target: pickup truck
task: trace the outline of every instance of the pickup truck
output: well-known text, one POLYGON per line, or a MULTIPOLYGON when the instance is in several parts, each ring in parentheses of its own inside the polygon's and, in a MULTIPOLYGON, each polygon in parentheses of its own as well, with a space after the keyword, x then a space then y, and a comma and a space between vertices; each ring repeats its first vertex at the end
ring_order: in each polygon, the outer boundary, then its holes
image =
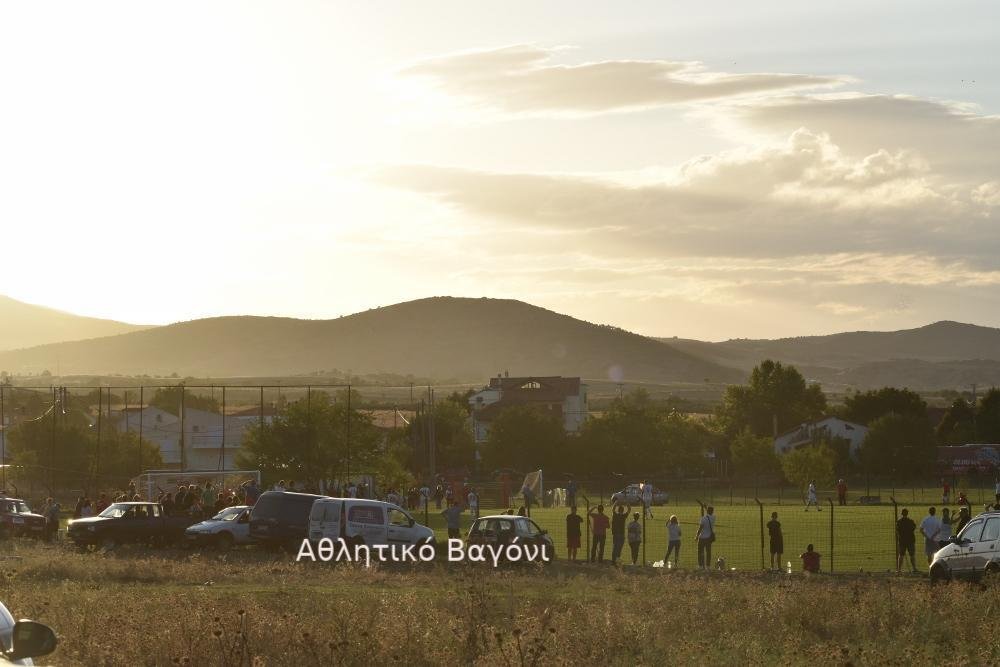
POLYGON ((71 521, 68 527, 68 537, 81 547, 95 545, 108 549, 113 548, 119 544, 133 542, 162 545, 183 541, 185 530, 193 521, 187 516, 168 516, 159 503, 145 502, 119 502, 109 506, 97 516, 79 519, 71 521))

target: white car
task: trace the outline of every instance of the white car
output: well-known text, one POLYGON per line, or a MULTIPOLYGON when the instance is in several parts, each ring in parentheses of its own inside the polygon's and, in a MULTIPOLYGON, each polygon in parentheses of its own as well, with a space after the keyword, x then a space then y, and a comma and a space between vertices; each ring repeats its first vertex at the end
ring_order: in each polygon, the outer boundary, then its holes
POLYGON ((971 519, 957 536, 951 537, 947 545, 936 552, 930 567, 930 576, 932 581, 940 581, 955 578, 976 580, 991 576, 1000 576, 1000 511, 989 511, 971 519))
POLYGON ((0 644, 2 648, 0 655, 0 665, 26 665, 30 666, 34 664, 32 658, 49 654, 56 648, 57 640, 55 635, 51 628, 43 624, 27 620, 15 621, 12 615, 4 605, 0 602, 0 644))
POLYGON ((211 518, 188 527, 185 532, 185 539, 188 544, 215 546, 224 550, 237 545, 249 544, 253 541, 249 534, 251 506, 233 506, 225 508, 211 518))
POLYGON ((313 503, 310 518, 309 538, 313 543, 325 538, 333 540, 344 538, 349 544, 382 545, 418 545, 434 543, 434 534, 431 529, 416 522, 409 513, 396 505, 382 501, 351 498, 320 498, 313 503))

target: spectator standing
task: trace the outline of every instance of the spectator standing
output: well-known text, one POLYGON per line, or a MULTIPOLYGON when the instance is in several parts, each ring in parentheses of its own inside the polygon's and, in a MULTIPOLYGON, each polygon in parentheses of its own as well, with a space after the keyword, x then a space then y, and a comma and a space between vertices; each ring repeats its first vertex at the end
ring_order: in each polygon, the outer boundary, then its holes
POLYGON ((957 535, 961 533, 967 523, 970 521, 971 516, 968 506, 960 507, 959 517, 955 527, 954 533, 957 535))
POLYGON ((218 495, 210 480, 208 481, 202 494, 202 504, 204 508, 214 508, 218 495))
POLYGON ((51 541, 58 532, 59 526, 59 516, 61 508, 58 502, 56 502, 51 497, 47 499, 45 511, 46 525, 46 541, 51 541))
POLYGON ((642 526, 640 522, 640 514, 637 512, 633 514, 633 520, 629 524, 627 530, 628 541, 633 565, 636 565, 639 554, 639 550, 642 540, 642 526))
POLYGON ((445 517, 449 539, 460 539, 460 525, 462 509, 456 502, 451 501, 448 508, 440 513, 445 517))
POLYGON ((420 495, 421 509, 426 509, 429 503, 431 493, 430 489, 426 483, 420 487, 420 495))
POLYGON ((814 544, 808 544, 805 552, 800 555, 801 561, 802 559, 803 571, 811 573, 818 573, 820 570, 820 554, 814 550, 814 544))
POLYGON ((928 510, 928 515, 921 521, 920 530, 925 539, 925 553, 929 564, 934 553, 940 548, 938 545, 938 535, 941 529, 941 522, 940 518, 936 516, 936 508, 931 506, 928 510))
POLYGON ((571 507, 575 507, 576 505, 577 484, 574 478, 570 477, 567 482, 566 487, 566 503, 571 507))
POLYGON ((631 507, 627 507, 622 504, 616 504, 612 511, 611 523, 612 541, 612 564, 616 564, 621 555, 625 543, 626 521, 631 507))
POLYGON ((572 505, 569 513, 566 518, 566 528, 567 540, 568 558, 574 562, 577 560, 577 552, 580 547, 581 541, 581 528, 583 519, 578 513, 576 505, 572 505))
POLYGON ((438 484, 435 488, 434 493, 434 498, 436 506, 436 509, 441 509, 442 501, 444 497, 444 491, 442 485, 438 484))
POLYGON ((780 570, 783 551, 783 535, 777 512, 772 512, 771 519, 766 525, 769 536, 770 566, 771 570, 780 570))
POLYGON ((706 514, 701 518, 697 535, 698 563, 699 568, 710 569, 711 565, 712 543, 716 540, 715 524, 714 507, 710 506, 706 508, 706 514))
POLYGON ((811 505, 816 507, 818 512, 823 509, 819 506, 817 499, 817 492, 815 482, 814 480, 808 484, 805 511, 807 511, 811 505))
POLYGON ((941 515, 941 526, 937 538, 939 547, 942 548, 947 545, 952 534, 952 517, 951 517, 949 508, 942 508, 941 515))
POLYGON ((347 487, 348 498, 354 498, 358 497, 358 488, 356 484, 352 480, 347 487))
POLYGON ((845 480, 841 478, 838 481, 836 489, 838 496, 838 504, 841 506, 846 506, 847 485, 845 480))
POLYGON ((950 496, 951 488, 949 483, 946 479, 942 479, 942 504, 950 504, 950 496))
POLYGON ((86 518, 90 517, 94 515, 93 509, 91 501, 88 496, 83 499, 83 504, 81 508, 80 515, 81 518, 86 518))
POLYGON ((110 504, 105 493, 101 492, 99 496, 95 506, 95 513, 99 514, 105 510, 110 504))
POLYGON ((901 573, 902 564, 907 553, 910 560, 912 572, 916 573, 917 569, 915 563, 915 536, 916 524, 908 515, 908 509, 905 508, 901 510, 901 516, 896 523, 897 551, 897 574, 901 573))
POLYGON ((668 521, 667 526, 668 549, 664 558, 664 565, 668 562, 672 553, 675 559, 674 561, 675 565, 679 564, 681 541, 681 528, 678 519, 676 515, 671 515, 668 521))
POLYGON ((470 488, 467 498, 469 508, 473 521, 479 518, 479 497, 474 488, 470 488))
POLYGON ((522 488, 522 494, 524 499, 525 507, 527 512, 527 516, 530 516, 531 508, 534 503, 534 492, 527 485, 522 488))
POLYGON ((241 486, 245 495, 245 503, 248 505, 253 506, 256 502, 260 495, 260 491, 256 479, 252 479, 242 484, 241 486))
POLYGON ((589 514, 592 526, 592 530, 593 540, 591 545, 590 560, 591 563, 598 562, 603 563, 606 538, 606 532, 610 525, 610 521, 604 512, 604 506, 602 504, 597 506, 596 511, 592 510, 589 514))
POLYGON ((653 517, 651 508, 653 501, 653 486, 643 481, 640 486, 641 490, 642 503, 643 503, 645 515, 652 519, 653 517))

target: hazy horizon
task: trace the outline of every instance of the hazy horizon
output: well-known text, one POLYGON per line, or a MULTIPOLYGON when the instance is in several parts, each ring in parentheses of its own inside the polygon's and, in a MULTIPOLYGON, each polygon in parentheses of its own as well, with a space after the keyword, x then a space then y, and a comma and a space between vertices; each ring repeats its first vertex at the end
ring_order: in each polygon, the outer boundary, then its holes
POLYGON ((0 205, 6 252, 0 295, 76 314, 144 325, 224 315, 265 315, 326 319, 432 295, 513 298, 592 322, 612 324, 644 335, 719 340, 910 328, 945 319, 1000 327, 1000 151, 1000 62, 994 57, 1000 6, 982 1, 953 6, 897 2, 808 5, 786 1, 753 4, 639 2, 623 6, 576 2, 289 4, 217 2, 164 6, 123 2, 4 5, 0 10, 0 55, 13 66, 0 75, 9 101, 0 111, 0 174, 6 186, 0 205))

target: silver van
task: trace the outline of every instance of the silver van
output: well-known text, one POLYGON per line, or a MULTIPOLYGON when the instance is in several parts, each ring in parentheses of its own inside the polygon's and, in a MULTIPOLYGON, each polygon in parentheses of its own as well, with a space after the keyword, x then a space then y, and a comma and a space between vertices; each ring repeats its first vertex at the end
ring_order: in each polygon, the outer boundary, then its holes
POLYGON ((381 545, 418 545, 434 543, 434 534, 431 529, 416 522, 408 512, 394 504, 376 500, 349 498, 334 498, 326 497, 315 500, 310 515, 309 540, 314 543, 326 537, 335 541, 339 538, 344 538, 348 544, 381 545))

